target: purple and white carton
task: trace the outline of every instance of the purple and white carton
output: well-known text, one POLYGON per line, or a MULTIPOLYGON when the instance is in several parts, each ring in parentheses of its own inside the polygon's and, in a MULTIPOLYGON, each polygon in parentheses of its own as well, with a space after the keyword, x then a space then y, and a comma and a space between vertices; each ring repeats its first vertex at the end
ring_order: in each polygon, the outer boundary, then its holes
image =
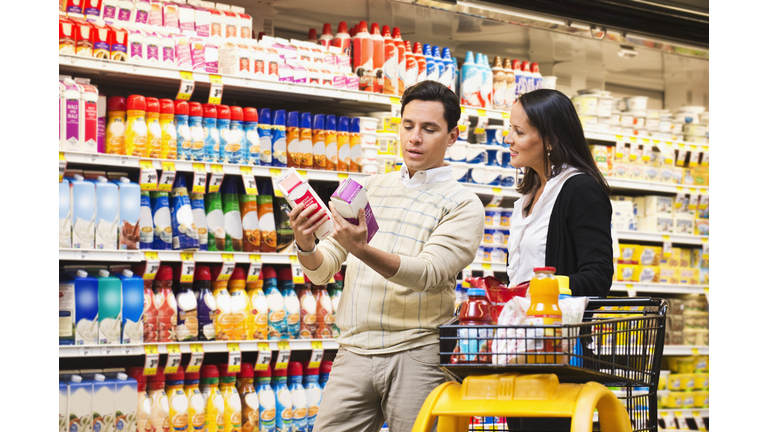
POLYGON ((358 217, 360 209, 365 209, 365 214, 367 229, 367 242, 369 243, 379 228, 369 203, 363 187, 351 178, 347 178, 336 190, 331 197, 334 207, 339 214, 349 222, 355 225, 359 224, 358 217))

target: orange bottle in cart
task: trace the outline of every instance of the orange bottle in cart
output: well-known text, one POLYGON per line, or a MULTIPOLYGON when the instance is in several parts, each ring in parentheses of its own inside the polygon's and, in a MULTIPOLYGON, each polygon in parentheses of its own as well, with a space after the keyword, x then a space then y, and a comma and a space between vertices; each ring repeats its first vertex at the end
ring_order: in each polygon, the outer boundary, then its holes
MULTIPOLYGON (((531 302, 523 325, 562 325, 562 313, 558 305, 560 290, 554 275, 557 270, 553 267, 534 268, 534 277, 530 282, 529 291, 531 302)), ((551 337, 561 338, 562 330, 558 328, 535 328, 526 330, 526 353, 539 352, 562 352, 562 345, 560 340, 532 339, 536 338, 551 337)), ((548 355, 526 355, 526 362, 530 364, 551 363, 560 363, 562 356, 548 355)))

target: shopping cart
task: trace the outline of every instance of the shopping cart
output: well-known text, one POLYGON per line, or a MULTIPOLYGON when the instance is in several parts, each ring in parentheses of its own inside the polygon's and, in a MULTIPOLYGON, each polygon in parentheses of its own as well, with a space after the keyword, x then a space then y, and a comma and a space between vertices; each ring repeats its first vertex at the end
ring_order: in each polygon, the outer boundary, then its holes
POLYGON ((439 328, 440 352, 440 366, 463 383, 445 383, 434 390, 426 400, 413 428, 414 432, 428 431, 434 420, 438 419, 438 432, 457 431, 521 431, 522 418, 541 417, 572 417, 573 431, 599 430, 602 424, 604 432, 617 430, 658 431, 657 388, 662 359, 667 301, 661 298, 589 298, 582 323, 562 326, 540 326, 458 325, 458 318, 439 328), (596 406, 600 424, 591 423, 596 406), (510 424, 506 425, 506 417, 513 417, 510 424), (550 336, 560 329, 562 335, 550 336))

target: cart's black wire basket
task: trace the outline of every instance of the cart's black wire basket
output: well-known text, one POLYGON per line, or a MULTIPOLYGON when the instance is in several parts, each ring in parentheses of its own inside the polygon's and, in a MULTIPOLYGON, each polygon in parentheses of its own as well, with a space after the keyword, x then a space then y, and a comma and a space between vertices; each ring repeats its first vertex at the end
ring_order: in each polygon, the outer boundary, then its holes
MULTIPOLYGON (((562 326, 540 326, 458 325, 458 318, 439 328, 440 352, 440 365, 458 377, 515 372, 531 374, 536 373, 554 373, 562 383, 582 383, 593 381, 612 387, 624 388, 624 394, 618 397, 626 405, 635 431, 657 431, 658 420, 656 394, 663 353, 666 310, 668 306, 664 298, 589 298, 582 323, 562 326)), ((516 428, 514 424, 500 426, 498 419, 486 418, 477 420, 470 430, 532 430, 516 428)))

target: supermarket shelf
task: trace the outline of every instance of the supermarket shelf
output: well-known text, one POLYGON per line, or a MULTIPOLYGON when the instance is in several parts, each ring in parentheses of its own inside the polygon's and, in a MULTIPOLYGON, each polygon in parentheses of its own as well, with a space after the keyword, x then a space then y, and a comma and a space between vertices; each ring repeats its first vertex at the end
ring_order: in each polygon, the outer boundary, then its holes
MULTIPOLYGON (((83 346, 59 346, 59 358, 77 357, 122 356, 135 356, 145 354, 144 344, 131 344, 129 345, 105 345, 83 346)), ((184 342, 149 344, 157 346, 158 353, 167 354, 167 346, 172 344, 179 345, 180 353, 190 353, 190 344, 201 344, 205 353, 228 352, 227 342, 221 341, 213 341, 211 342, 184 342)), ((336 350, 339 346, 335 340, 323 339, 315 339, 311 340, 287 340, 292 351, 313 349, 311 345, 313 341, 322 341, 324 350, 336 350)), ((258 352, 258 343, 268 342, 272 351, 278 351, 278 341, 271 340, 269 341, 234 341, 240 345, 241 352, 258 352)))
MULTIPOLYGON (((181 251, 109 251, 74 249, 59 249, 59 260, 88 261, 108 261, 131 262, 141 262, 145 260, 144 252, 157 252, 160 262, 182 262, 181 251)), ((211 252, 203 251, 201 252, 193 252, 193 258, 195 262, 208 263, 219 263, 223 262, 222 254, 228 254, 232 255, 236 263, 250 263, 250 255, 258 255, 263 264, 289 264, 292 256, 297 254, 265 253, 231 252, 211 252)))
POLYGON ((506 273, 506 263, 499 263, 489 262, 475 261, 469 265, 470 269, 474 271, 481 271, 490 269, 494 272, 506 273))
POLYGON ((698 245, 703 245, 702 240, 710 238, 707 236, 698 236, 682 234, 667 234, 637 231, 617 231, 617 236, 619 240, 647 241, 663 243, 663 235, 669 235, 670 239, 673 244, 698 245))
POLYGON ((509 197, 518 198, 522 196, 516 191, 514 187, 503 187, 495 186, 483 185, 468 183, 461 183, 466 189, 476 194, 481 195, 500 195, 504 197, 509 197))
POLYGON ((110 261, 133 262, 140 262, 144 260, 144 255, 143 251, 131 251, 109 250, 97 250, 75 249, 59 248, 59 260, 92 261, 110 261))
POLYGON ((689 356, 694 355, 694 350, 698 350, 698 355, 709 355, 709 346, 697 346, 675 345, 664 345, 664 356, 689 356))
POLYGON ((606 177, 609 185, 613 190, 619 189, 626 190, 637 190, 649 192, 676 193, 678 192, 678 187, 682 187, 686 189, 696 189, 701 192, 708 193, 709 189, 708 187, 689 185, 681 185, 655 182, 620 178, 606 177))
POLYGON ((627 292, 628 290, 627 286, 631 285, 634 290, 641 293, 679 294, 705 294, 704 289, 708 286, 702 285, 663 284, 653 283, 636 283, 614 282, 611 288, 611 292, 627 292))
POLYGON ((663 416, 675 415, 675 413, 681 413, 683 417, 688 418, 693 418, 693 414, 694 412, 698 413, 700 417, 705 418, 709 418, 709 408, 703 408, 701 409, 658 409, 658 415, 660 419, 663 416))
POLYGON ((709 144, 694 143, 690 142, 675 140, 665 140, 663 141, 648 137, 627 136, 603 131, 597 131, 585 130, 585 138, 592 140, 605 141, 615 143, 620 140, 628 143, 634 137, 639 143, 644 144, 652 143, 655 147, 659 148, 659 145, 663 143, 667 146, 685 145, 693 148, 700 147, 708 148, 709 144))

